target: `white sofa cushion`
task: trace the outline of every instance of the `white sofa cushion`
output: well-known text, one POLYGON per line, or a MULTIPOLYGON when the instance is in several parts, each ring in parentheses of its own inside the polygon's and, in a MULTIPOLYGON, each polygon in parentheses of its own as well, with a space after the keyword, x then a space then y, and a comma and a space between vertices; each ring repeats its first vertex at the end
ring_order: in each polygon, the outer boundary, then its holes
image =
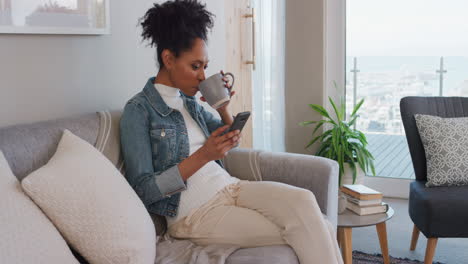
POLYGON ((50 221, 23 191, 19 182, 12 172, 2 152, 0 150, 0 249, 1 263, 42 263, 46 264, 78 263, 64 240, 58 231, 50 221))
POLYGON ((149 214, 141 201, 125 179, 107 158, 87 142, 76 136, 69 131, 65 130, 57 148, 56 152, 46 165, 30 174, 22 181, 22 185, 26 192, 39 206, 57 227, 70 244, 91 263, 124 263, 153 264, 155 258, 156 236, 153 223, 149 214))

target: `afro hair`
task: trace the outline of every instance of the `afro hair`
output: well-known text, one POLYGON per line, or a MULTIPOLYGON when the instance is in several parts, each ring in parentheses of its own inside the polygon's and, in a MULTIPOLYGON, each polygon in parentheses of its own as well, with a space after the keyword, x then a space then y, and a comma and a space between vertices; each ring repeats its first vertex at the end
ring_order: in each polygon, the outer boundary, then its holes
POLYGON ((175 0, 165 2, 161 4, 154 4, 140 20, 140 24, 143 28, 142 35, 143 40, 149 41, 150 46, 157 46, 157 57, 160 67, 164 67, 161 56, 162 51, 166 49, 170 50, 177 57, 184 51, 190 50, 195 39, 199 38, 207 42, 207 31, 213 27, 213 14, 205 9, 206 5, 200 3, 196 0, 175 0))

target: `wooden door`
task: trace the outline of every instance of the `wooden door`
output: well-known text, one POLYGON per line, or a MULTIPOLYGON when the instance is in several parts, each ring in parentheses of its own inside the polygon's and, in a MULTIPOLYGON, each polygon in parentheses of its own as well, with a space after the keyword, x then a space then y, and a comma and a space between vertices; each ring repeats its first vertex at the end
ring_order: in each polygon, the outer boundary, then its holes
POLYGON ((253 109, 252 80, 252 73, 254 66, 254 39, 252 30, 254 21, 253 10, 249 5, 250 0, 225 0, 226 40, 226 70, 233 73, 236 78, 234 87, 236 94, 229 105, 231 113, 236 114, 245 111, 251 111, 252 115, 242 131, 242 139, 240 145, 243 148, 252 148, 253 144, 253 125, 254 116, 253 109))

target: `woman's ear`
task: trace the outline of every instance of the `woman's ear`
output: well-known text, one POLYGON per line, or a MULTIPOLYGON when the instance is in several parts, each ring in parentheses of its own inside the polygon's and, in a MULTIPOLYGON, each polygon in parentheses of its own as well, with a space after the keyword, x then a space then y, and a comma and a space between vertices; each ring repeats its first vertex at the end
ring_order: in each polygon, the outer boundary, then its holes
POLYGON ((175 57, 174 57, 173 53, 169 50, 168 49, 164 49, 161 54, 163 63, 166 68, 166 69, 170 70, 173 66, 175 57))

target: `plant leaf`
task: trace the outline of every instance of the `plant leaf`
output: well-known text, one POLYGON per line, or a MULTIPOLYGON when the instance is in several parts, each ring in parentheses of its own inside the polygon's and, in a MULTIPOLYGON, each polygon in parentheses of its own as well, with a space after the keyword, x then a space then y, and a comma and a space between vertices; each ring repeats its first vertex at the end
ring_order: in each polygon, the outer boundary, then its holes
POLYGON ((339 124, 342 120, 342 116, 340 112, 337 108, 331 97, 328 97, 329 100, 335 112, 335 116, 336 115, 338 120, 337 121, 339 124))
POLYGON ((375 168, 374 165, 373 161, 370 161, 370 165, 371 169, 373 175, 376 176, 375 168))
POLYGON ((352 177, 353 179, 352 184, 355 184, 357 176, 357 170, 354 162, 348 162, 350 169, 351 167, 352 173, 352 177))
POLYGON ((322 106, 314 104, 309 104, 310 107, 315 111, 321 115, 327 118, 335 124, 335 123, 332 118, 331 118, 329 114, 322 106))
POLYGON ((359 116, 360 115, 356 115, 354 116, 353 116, 351 120, 350 120, 348 124, 349 126, 353 126, 354 125, 356 121, 359 116))
POLYGON ((302 126, 306 126, 312 124, 318 123, 320 121, 303 121, 305 122, 300 122, 299 125, 302 126))
POLYGON ((366 155, 369 159, 373 161, 374 159, 375 161, 375 159, 371 153, 365 148, 363 148, 363 150, 366 154, 366 155))
POLYGON ((374 156, 366 149, 368 142, 365 134, 360 131, 353 128, 356 123, 359 116, 357 113, 364 103, 364 99, 360 100, 351 113, 349 122, 345 120, 346 108, 344 97, 340 97, 340 101, 341 105, 337 106, 331 97, 327 97, 336 115, 336 121, 331 117, 329 112, 322 106, 314 104, 309 104, 309 107, 322 116, 322 120, 314 121, 307 121, 299 123, 300 126, 315 125, 312 134, 313 139, 307 144, 306 149, 315 143, 320 141, 320 145, 315 155, 332 159, 338 162, 339 166, 340 184, 342 175, 345 173, 344 166, 347 162, 353 174, 353 184, 356 180, 357 176, 357 171, 358 165, 366 174, 370 169, 375 176, 374 156), (328 128, 319 135, 315 136, 319 130, 326 123, 332 124, 332 128, 328 128))
POLYGON ((354 108, 352 112, 351 117, 355 115, 364 102, 364 99, 361 99, 359 102, 354 108))
POLYGON ((317 157, 318 156, 324 157, 328 147, 330 146, 326 144, 321 144, 316 153, 317 157))
POLYGON ((320 122, 320 123, 316 125, 315 129, 314 129, 312 134, 315 134, 316 132, 325 122, 320 122))
POLYGON ((342 95, 340 100, 341 106, 341 115, 344 121, 345 117, 345 113, 346 109, 345 110, 346 106, 345 101, 343 96, 342 95))
POLYGON ((333 129, 332 138, 332 142, 334 150, 337 153, 339 153, 338 148, 338 144, 339 130, 337 129, 333 129))
POLYGON ((362 132, 358 131, 357 132, 359 136, 360 141, 362 142, 365 147, 368 143, 366 137, 362 132))
POLYGON ((305 148, 308 148, 309 147, 317 141, 321 136, 318 136, 316 137, 309 142, 306 146, 305 148))

